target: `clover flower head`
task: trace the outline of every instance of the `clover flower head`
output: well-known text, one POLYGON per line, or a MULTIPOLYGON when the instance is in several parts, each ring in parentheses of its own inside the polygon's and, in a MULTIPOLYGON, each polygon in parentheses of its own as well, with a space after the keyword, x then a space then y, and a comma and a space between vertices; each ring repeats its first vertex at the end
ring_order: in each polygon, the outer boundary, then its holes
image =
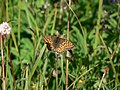
POLYGON ((11 28, 7 22, 2 22, 4 23, 0 24, 0 34, 3 35, 10 34, 11 28))

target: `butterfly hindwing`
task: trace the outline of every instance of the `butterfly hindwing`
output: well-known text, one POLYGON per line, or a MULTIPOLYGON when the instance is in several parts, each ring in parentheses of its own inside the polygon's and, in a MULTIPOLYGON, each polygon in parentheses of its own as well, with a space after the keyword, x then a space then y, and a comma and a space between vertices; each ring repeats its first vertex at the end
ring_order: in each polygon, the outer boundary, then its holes
POLYGON ((45 44, 46 43, 49 50, 59 53, 61 53, 68 50, 71 50, 74 46, 71 41, 61 38, 60 38, 56 36, 45 36, 44 39, 45 44))
POLYGON ((59 41, 56 49, 55 50, 56 52, 61 53, 65 51, 69 50, 73 48, 73 43, 72 45, 71 41, 61 38, 59 38, 59 41))

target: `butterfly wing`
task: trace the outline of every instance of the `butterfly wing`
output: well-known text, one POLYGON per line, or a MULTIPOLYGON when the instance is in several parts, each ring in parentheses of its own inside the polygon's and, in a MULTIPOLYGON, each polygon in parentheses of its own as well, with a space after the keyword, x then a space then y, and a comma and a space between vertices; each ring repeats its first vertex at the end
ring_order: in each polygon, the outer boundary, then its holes
POLYGON ((54 51, 58 52, 56 53, 61 53, 68 50, 71 50, 74 46, 71 41, 61 38, 56 39, 58 40, 58 43, 54 51))
POLYGON ((49 50, 59 53, 61 53, 68 50, 71 50, 74 46, 71 41, 61 38, 60 38, 56 36, 45 36, 44 39, 45 44, 46 43, 49 50))
POLYGON ((56 38, 56 36, 45 36, 44 39, 45 44, 46 43, 49 50, 54 51, 55 46, 54 48, 54 42, 56 38))

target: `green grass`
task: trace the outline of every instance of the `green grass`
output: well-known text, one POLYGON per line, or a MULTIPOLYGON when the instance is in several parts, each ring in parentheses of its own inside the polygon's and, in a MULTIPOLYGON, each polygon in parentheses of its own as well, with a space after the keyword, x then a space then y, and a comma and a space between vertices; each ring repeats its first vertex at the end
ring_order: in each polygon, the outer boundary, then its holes
MULTIPOLYGON (((120 69, 119 71, 120 66, 119 62, 120 50, 119 48, 120 44, 119 39, 120 41, 120 9, 117 4, 120 4, 120 1, 115 0, 115 2, 111 2, 110 0, 106 0, 103 4, 103 0, 79 0, 70 4, 65 1, 67 9, 63 9, 63 7, 55 7, 56 1, 51 0, 47 3, 43 0, 18 0, 20 1, 14 0, 0 0, 0 23, 10 21, 9 23, 12 29, 11 33, 8 38, 4 38, 3 44, 4 48, 3 48, 1 44, 1 50, 4 49, 4 58, 5 75, 5 79, 3 79, 2 62, 2 54, 1 52, 0 67, 0 89, 4 89, 4 85, 6 88, 6 90, 56 90, 98 90, 101 88, 100 90, 120 90, 120 85, 119 81, 120 77, 120 69), (56 35, 57 32, 65 38, 71 40, 74 45, 73 52, 73 62, 70 62, 64 57, 69 56, 68 52, 63 53, 60 58, 57 58, 55 54, 47 49, 46 45, 43 40, 44 35, 56 35), (43 6, 47 5, 49 3, 48 7, 44 10, 43 6), (68 28, 68 22, 70 22, 70 28, 68 28), (66 85, 67 81, 68 79, 68 86, 66 85), (106 70, 108 67, 108 73, 106 70), (105 77, 102 76, 105 74, 105 77)), ((57 2, 62 2, 62 0, 57 2)))

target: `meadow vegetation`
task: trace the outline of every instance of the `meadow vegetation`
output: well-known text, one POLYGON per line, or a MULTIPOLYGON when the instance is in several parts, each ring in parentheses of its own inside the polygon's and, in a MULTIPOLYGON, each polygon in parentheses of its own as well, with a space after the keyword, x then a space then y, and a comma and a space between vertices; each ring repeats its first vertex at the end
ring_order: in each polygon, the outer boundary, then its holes
POLYGON ((3 69, 2 57, 0 57, 0 89, 5 90, 66 90, 120 90, 120 48, 120 0, 0 0, 0 23, 4 22, 8 22, 12 29, 10 33, 11 34, 3 39, 3 47, 1 43, 1 52, 3 49, 4 55, 4 66, 5 68, 4 73, 2 67, 3 69), (65 52, 61 54, 59 59, 54 52, 49 51, 46 45, 43 40, 44 36, 49 35, 58 35, 70 40, 74 44, 74 48, 72 49, 73 55, 68 59, 72 59, 72 61, 67 60, 66 56, 70 56, 69 52, 65 52), (3 79, 3 73, 5 74, 3 79))

